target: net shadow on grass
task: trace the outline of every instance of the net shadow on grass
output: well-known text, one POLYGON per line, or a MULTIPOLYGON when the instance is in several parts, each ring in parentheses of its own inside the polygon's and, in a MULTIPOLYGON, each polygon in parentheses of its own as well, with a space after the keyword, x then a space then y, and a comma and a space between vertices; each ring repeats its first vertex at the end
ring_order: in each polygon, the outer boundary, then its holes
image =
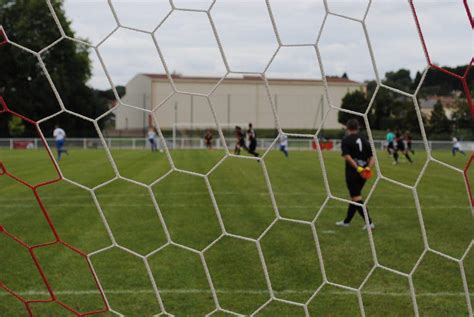
POLYGON ((149 192, 146 188, 120 179, 112 182, 96 190, 97 198, 109 225, 118 244, 143 255, 147 254, 158 248, 166 243, 166 236, 149 192))
POLYGON ((218 242, 205 252, 205 256, 214 285, 216 289, 221 307, 245 315, 250 314, 254 311, 269 299, 269 294, 265 280, 264 274, 255 243, 235 238, 225 237, 218 242))
POLYGON ((35 249, 35 253, 48 280, 48 282, 54 292, 58 292, 57 296, 57 300, 80 313, 104 310, 105 304, 98 289, 97 285, 88 264, 86 257, 69 248, 62 244, 56 244, 49 246, 35 249), (70 291, 72 285, 74 285, 74 290, 78 292, 84 291, 88 292, 92 292, 96 291, 96 294, 89 294, 83 298, 73 294, 62 294, 61 291, 70 291), (69 269, 65 270, 66 266, 69 269))
POLYGON ((356 294, 357 293, 327 284, 326 284, 311 301, 308 306, 308 309, 311 315, 322 316, 360 316, 360 311, 358 299, 356 294))
POLYGON ((204 178, 182 173, 175 172, 168 175, 153 187, 153 190, 170 235, 174 242, 199 250, 203 249, 218 237, 221 233, 216 212, 212 203, 211 197, 205 182, 204 178))
POLYGON ((460 258, 474 238, 474 232, 473 228, 474 222, 469 200, 466 194, 466 188, 462 174, 435 162, 430 162, 417 188, 425 227, 429 244, 431 248, 456 258, 460 258), (433 186, 433 184, 444 184, 441 186, 433 186))
POLYGON ((460 316, 464 315, 468 312, 464 290, 463 288, 459 265, 455 262, 447 259, 431 252, 427 252, 413 276, 413 281, 416 294, 418 307, 420 314, 425 315, 446 315, 460 316), (437 296, 422 296, 425 294, 432 294, 437 292, 437 296))
POLYGON ((339 227, 334 224, 345 216, 348 205, 335 200, 330 200, 316 220, 315 224, 323 256, 326 274, 329 281, 351 287, 358 288, 370 271, 374 264, 369 243, 368 232, 361 229, 365 222, 360 216, 356 215, 352 222, 350 227, 339 227))
POLYGON ((367 205, 370 211, 372 219, 376 225, 376 230, 373 231, 373 235, 379 263, 385 266, 407 273, 411 271, 424 250, 424 244, 417 211, 412 191, 382 179, 378 184, 367 205))
POLYGON ((167 312, 178 316, 199 315, 203 316, 210 312, 215 308, 211 292, 202 263, 198 254, 175 246, 169 246, 149 258, 149 262, 156 282, 159 288, 166 291, 162 292, 161 296, 165 305, 167 312), (199 290, 198 292, 192 292, 192 290, 199 290), (187 293, 186 290, 191 290, 187 293))
POLYGON ((91 260, 112 309, 127 316, 150 316, 161 313, 161 310, 158 301, 154 293, 153 288, 142 259, 117 248, 113 248, 94 255, 91 260), (128 292, 113 292, 118 289, 123 289, 128 292))
POLYGON ((262 249, 266 262, 273 289, 277 298, 288 300, 301 303, 305 303, 311 295, 311 290, 315 291, 322 282, 321 273, 317 256, 315 243, 311 228, 309 225, 284 221, 278 221, 266 234, 261 241, 262 249))
POLYGON ((65 181, 59 181, 59 182, 38 188, 39 195, 45 207, 52 219, 61 239, 71 245, 85 252, 92 252, 108 246, 111 242, 90 192, 65 181))
POLYGON ((0 213, 0 224, 9 232, 27 244, 34 245, 51 242, 56 239, 51 229, 44 216, 37 199, 34 194, 33 190, 22 184, 4 175, 0 177, 0 205, 2 210, 0 213))
POLYGON ((304 307, 300 306, 293 305, 286 303, 273 300, 255 315, 257 317, 263 317, 284 316, 288 316, 299 317, 306 316, 305 314, 304 307))
POLYGON ((382 309, 382 307, 389 307, 391 312, 396 312, 397 315, 409 316, 413 314, 414 310, 409 288, 408 280, 407 278, 382 269, 376 269, 362 289, 361 292, 365 311, 368 316, 377 315, 382 309))
MULTIPOLYGON (((2 264, 0 267, 0 273, 1 279, 0 284, 5 286, 17 294, 21 294, 25 300, 49 300, 50 296, 47 288, 43 281, 28 249, 4 234, 0 234, 0 256, 2 259, 2 264), (39 294, 23 294, 29 290, 40 290, 39 294)), ((3 309, 7 311, 18 305, 12 300, 6 299, 7 296, 14 297, 2 293, 0 296, 0 303, 4 302, 6 306, 0 305, 3 315, 3 309)))
POLYGON ((317 152, 307 149, 308 144, 312 139, 289 138, 288 143, 291 146, 303 146, 302 150, 290 149, 287 157, 279 151, 275 150, 269 151, 264 158, 267 168, 280 215, 286 218, 309 221, 313 220, 317 212, 327 196, 326 188, 324 187, 323 178, 317 152))
POLYGON ((257 238, 270 224, 275 218, 275 213, 273 209, 269 190, 266 184, 262 167, 256 160, 244 159, 229 157, 210 174, 209 180, 217 202, 226 230, 230 233, 252 238, 257 238))

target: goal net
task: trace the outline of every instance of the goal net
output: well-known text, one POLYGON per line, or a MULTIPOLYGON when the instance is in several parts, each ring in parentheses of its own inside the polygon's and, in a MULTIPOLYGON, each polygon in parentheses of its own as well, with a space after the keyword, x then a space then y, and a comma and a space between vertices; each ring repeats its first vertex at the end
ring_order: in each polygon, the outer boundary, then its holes
POLYGON ((389 3, 325 1, 314 7, 308 2, 278 1, 163 1, 149 2, 105 1, 92 8, 89 1, 68 4, 84 18, 78 25, 89 31, 88 38, 74 34, 63 1, 4 1, 0 5, 0 64, 0 128, 0 164, 0 316, 272 316, 419 315, 473 316, 474 266, 474 165, 472 59, 468 38, 448 42, 459 30, 447 24, 449 38, 437 38, 444 18, 456 20, 463 31, 472 32, 473 22, 468 1, 438 4, 420 1, 400 2, 387 14, 389 3), (403 51, 423 56, 416 79, 405 68, 396 73, 385 66, 400 61, 403 51), (437 65, 438 52, 462 51, 470 56, 465 65, 437 65), (112 89, 95 90, 85 85, 91 63, 100 68, 101 80, 112 89), (374 43, 400 48, 378 55, 374 43), (129 69, 132 74, 124 91, 122 74, 129 69), (416 36, 409 40, 395 35, 407 31, 416 36), (297 78, 288 77, 292 67, 300 67, 297 78), (150 61, 141 54, 148 49, 154 54, 150 61), (351 144, 347 130, 358 133, 351 144), (443 12, 456 12, 454 19, 443 12), (382 20, 373 11, 385 13, 382 20), (362 46, 365 57, 356 54, 362 46), (371 36, 382 29, 383 36, 371 36), (434 10, 441 16, 429 17, 434 10), (355 153, 368 153, 364 159, 355 153), (136 69, 136 61, 145 63, 136 69))

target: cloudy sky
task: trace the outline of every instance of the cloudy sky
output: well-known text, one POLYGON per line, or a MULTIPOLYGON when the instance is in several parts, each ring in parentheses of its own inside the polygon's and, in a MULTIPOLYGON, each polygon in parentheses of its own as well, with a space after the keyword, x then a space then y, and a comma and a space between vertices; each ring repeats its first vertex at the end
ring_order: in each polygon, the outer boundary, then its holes
MULTIPOLYGON (((207 14, 198 12, 172 11, 168 0, 112 0, 116 15, 122 25, 150 32, 160 25, 154 34, 169 70, 188 75, 222 76, 226 69, 207 14)), ((323 26, 325 10, 322 0, 270 0, 272 10, 281 42, 286 45, 314 44, 320 34, 319 44, 324 71, 328 75, 342 75, 345 71, 351 79, 359 81, 376 78, 362 24, 358 22, 329 14, 323 26)), ((117 25, 112 12, 106 0, 65 0, 66 13, 78 37, 85 38, 98 47, 114 84, 125 84, 137 73, 162 73, 164 69, 150 34, 120 28, 110 35, 117 25)), ((263 72, 278 47, 277 39, 264 0, 217 0, 211 12, 227 63, 233 72, 263 72)), ((382 77, 385 72, 407 67, 413 74, 425 67, 426 62, 410 8, 406 0, 374 0, 368 11, 366 25, 378 72, 382 77)), ((415 2, 418 14, 432 61, 441 65, 457 66, 468 63, 473 54, 472 41, 472 31, 462 1, 444 0, 420 0, 415 2)), ((310 47, 281 47, 268 69, 268 75, 276 77, 320 78, 321 74, 314 49, 310 47)), ((327 0, 330 12, 362 20, 367 8, 368 0, 327 0)), ((92 56, 94 71, 90 84, 97 88, 109 88, 104 72, 96 56, 92 56)), ((176 7, 192 9, 206 9, 212 0, 173 0, 176 7)))

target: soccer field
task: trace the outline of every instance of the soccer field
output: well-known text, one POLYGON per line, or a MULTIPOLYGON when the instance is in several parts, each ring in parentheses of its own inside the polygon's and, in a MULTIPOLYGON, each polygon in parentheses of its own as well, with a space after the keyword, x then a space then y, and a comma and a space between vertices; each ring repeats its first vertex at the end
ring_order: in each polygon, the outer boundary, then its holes
MULTIPOLYGON (((380 265, 374 269, 374 256, 367 231, 361 230, 364 221, 357 215, 349 228, 336 227, 335 222, 344 219, 348 203, 335 199, 328 199, 320 163, 316 152, 307 151, 291 152, 287 160, 279 151, 270 151, 262 164, 254 160, 228 157, 205 178, 189 173, 171 171, 166 154, 137 150, 115 150, 112 155, 122 176, 148 185, 159 179, 150 189, 130 181, 114 179, 116 173, 102 150, 72 150, 59 164, 64 177, 90 188, 103 184, 92 192, 63 180, 37 188, 37 192, 61 240, 88 254, 113 311, 128 316, 153 316, 165 311, 176 316, 203 316, 216 310, 216 299, 224 310, 212 316, 227 316, 226 310, 249 316, 270 299, 272 291, 276 299, 257 312, 258 316, 353 316, 361 314, 361 303, 367 316, 404 316, 415 315, 407 275, 414 271, 412 282, 421 316, 468 316, 468 306, 459 263, 462 256, 471 303, 474 298, 474 277, 473 218, 462 174, 435 162, 429 163, 417 188, 420 205, 417 209, 413 191, 386 180, 379 180, 367 205, 376 227, 372 232, 376 257, 380 265), (267 185, 264 168, 268 171, 271 190, 267 185), (209 284, 210 279, 215 290, 215 299, 209 284), (162 304, 156 295, 154 287, 158 288, 162 304), (362 286, 361 297, 354 291, 362 286), (276 211, 282 218, 276 221, 276 211), (223 236, 223 226, 229 235, 223 236)), ((104 304, 85 258, 60 243, 35 248, 32 252, 39 263, 52 290, 59 301, 82 313, 104 309, 104 304)), ((0 234, 0 273, 4 285, 26 301, 41 301, 28 305, 35 316, 75 316, 58 304, 50 301, 51 297, 26 247, 4 234, 0 234)), ((55 238, 31 189, 4 174, 0 179, 0 224, 9 233, 30 246, 53 242, 55 238)), ((33 185, 52 180, 58 177, 47 155, 41 151, 0 150, 0 159, 11 174, 33 185)), ((225 156, 221 151, 178 150, 170 152, 177 169, 206 174, 225 156)), ((378 152, 382 175, 413 187, 425 163, 426 155, 419 150, 414 156, 415 164, 403 161, 395 167, 387 153, 378 152)), ((338 152, 322 152, 331 195, 346 199, 348 195, 344 180, 344 164, 338 152)), ((0 316, 28 316, 25 305, 17 298, 0 288, 0 316)), ((435 152, 435 157, 462 170, 467 160, 465 156, 452 157, 449 152, 435 152)), ((365 198, 374 184, 375 177, 364 188, 365 198)), ((117 316, 112 311, 99 316, 117 316)))

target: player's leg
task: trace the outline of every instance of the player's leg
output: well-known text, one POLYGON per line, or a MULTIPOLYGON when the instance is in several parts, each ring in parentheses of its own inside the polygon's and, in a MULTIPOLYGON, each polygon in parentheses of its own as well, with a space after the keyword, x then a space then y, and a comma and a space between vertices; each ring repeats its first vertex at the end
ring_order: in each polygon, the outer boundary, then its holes
MULTIPOLYGON (((361 189, 356 193, 360 195, 351 197, 352 201, 357 202, 355 203, 361 204, 355 206, 358 213, 361 216, 365 224, 365 218, 364 211, 362 206, 364 203, 361 192, 366 182, 366 180, 360 177, 359 177, 357 189, 361 189)), ((369 210, 367 206, 366 209, 368 220, 367 218, 369 225, 370 223, 371 228, 375 227, 370 217, 369 210)), ((363 227, 363 229, 367 229, 366 223, 363 227)))
MULTIPOLYGON (((346 216, 346 218, 342 221, 337 222, 336 225, 348 227, 356 212, 363 218, 365 223, 365 218, 363 208, 362 206, 364 203, 361 192, 363 187, 365 184, 366 180, 355 174, 346 178, 346 184, 348 187, 350 193, 351 199, 354 203, 361 204, 359 205, 349 204, 346 216)), ((368 207, 366 208, 369 223, 372 229, 374 225, 369 215, 368 207)), ((364 225, 364 229, 367 227, 364 225)))
POLYGON ((61 159, 60 141, 56 141, 55 144, 55 145, 57 152, 57 160, 60 161, 61 159))
POLYGON ((404 155, 408 161, 412 164, 413 164, 413 161, 410 156, 408 151, 404 151, 404 155))
POLYGON ((256 145, 257 147, 256 140, 252 140, 254 141, 251 141, 249 145, 248 152, 256 157, 260 156, 259 155, 256 151, 256 145))
POLYGON ((398 150, 394 150, 393 154, 393 158, 394 160, 393 164, 398 164, 398 159, 399 157, 398 150))
POLYGON ((238 143, 236 143, 234 150, 234 154, 236 155, 240 155, 240 144, 238 143))
POLYGON ((285 155, 285 157, 288 157, 289 155, 287 146, 284 146, 283 149, 283 151, 285 155))
POLYGON ((458 149, 456 147, 452 147, 452 155, 455 156, 456 152, 458 149))
MULTIPOLYGON (((356 179, 361 177, 356 174, 346 172, 346 176, 345 178, 347 187, 352 201, 356 202, 362 199, 361 194, 361 190, 362 188, 358 179, 356 179)), ((349 203, 345 219, 342 221, 336 222, 336 225, 341 226, 347 227, 350 223, 354 216, 357 211, 357 206, 351 203, 349 203)))
POLYGON ((151 148, 151 151, 154 152, 155 150, 155 143, 153 139, 149 139, 150 144, 151 148))

